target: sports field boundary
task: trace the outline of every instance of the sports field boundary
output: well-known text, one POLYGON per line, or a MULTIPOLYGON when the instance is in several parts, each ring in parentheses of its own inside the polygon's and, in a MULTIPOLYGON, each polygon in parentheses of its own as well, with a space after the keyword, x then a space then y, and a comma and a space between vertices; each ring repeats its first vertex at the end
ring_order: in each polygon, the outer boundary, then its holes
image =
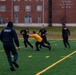
MULTIPOLYGON (((20 46, 20 48, 24 48, 26 46, 20 46)), ((4 50, 0 50, 0 54, 2 52, 4 52, 4 50)), ((16 48, 17 50, 17 47, 16 48)))
POLYGON ((54 63, 41 71, 36 74, 36 75, 40 75, 50 69, 64 60, 76 53, 76 50, 74 51, 63 58, 54 63))

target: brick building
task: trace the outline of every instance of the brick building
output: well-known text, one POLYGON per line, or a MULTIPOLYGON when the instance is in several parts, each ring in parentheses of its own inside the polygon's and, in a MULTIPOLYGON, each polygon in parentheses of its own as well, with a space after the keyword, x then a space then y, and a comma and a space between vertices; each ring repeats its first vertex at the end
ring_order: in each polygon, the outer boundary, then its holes
POLYGON ((30 25, 42 25, 42 24, 46 25, 50 24, 49 25, 53 24, 51 25, 59 25, 57 24, 61 23, 61 19, 66 20, 67 25, 68 24, 72 24, 71 23, 75 24, 76 22, 75 17, 76 19, 76 1, 74 0, 0 0, 0 23, 3 24, 1 23, 6 23, 10 20, 17 24, 30 25))
POLYGON ((52 22, 56 25, 58 25, 60 22, 61 24, 61 19, 64 20, 66 20, 67 25, 72 26, 76 26, 76 1, 74 0, 59 0, 55 1, 57 0, 52 0, 52 22), (55 23, 59 23, 57 24, 55 23))

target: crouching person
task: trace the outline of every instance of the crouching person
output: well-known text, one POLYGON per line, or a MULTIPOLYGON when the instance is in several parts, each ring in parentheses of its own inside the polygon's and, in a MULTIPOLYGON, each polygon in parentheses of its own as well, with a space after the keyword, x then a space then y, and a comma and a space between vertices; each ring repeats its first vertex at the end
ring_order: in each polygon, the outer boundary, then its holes
POLYGON ((33 34, 29 35, 30 36, 35 38, 36 40, 35 46, 36 46, 37 51, 41 50, 39 49, 39 45, 40 45, 49 49, 50 51, 51 49, 52 48, 48 45, 45 45, 42 38, 34 31, 33 30, 33 34))

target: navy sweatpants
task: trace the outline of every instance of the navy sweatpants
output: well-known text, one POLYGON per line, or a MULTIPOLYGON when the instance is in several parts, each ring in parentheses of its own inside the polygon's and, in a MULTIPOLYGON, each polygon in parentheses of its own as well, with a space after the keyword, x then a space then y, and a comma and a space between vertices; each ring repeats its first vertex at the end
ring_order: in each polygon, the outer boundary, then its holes
POLYGON ((32 44, 28 41, 28 38, 25 38, 24 40, 24 44, 27 49, 27 45, 28 45, 32 48, 33 48, 32 44))
POLYGON ((13 61, 15 61, 16 62, 18 58, 18 55, 15 47, 13 43, 3 43, 3 46, 8 60, 10 66, 13 66, 12 61, 11 53, 14 57, 13 61))
POLYGON ((65 47, 67 48, 69 46, 70 48, 70 45, 68 41, 68 37, 63 37, 63 42, 65 47))
POLYGON ((41 42, 36 41, 35 45, 37 50, 38 51, 39 51, 39 47, 38 46, 40 45, 49 49, 51 47, 49 45, 45 45, 43 41, 41 42))

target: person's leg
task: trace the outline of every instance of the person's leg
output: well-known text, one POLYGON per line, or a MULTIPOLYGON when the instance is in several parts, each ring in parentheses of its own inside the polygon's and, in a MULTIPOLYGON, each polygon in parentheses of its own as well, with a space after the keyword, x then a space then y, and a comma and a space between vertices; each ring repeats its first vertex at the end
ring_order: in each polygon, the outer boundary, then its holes
POLYGON ((43 41, 39 44, 41 44, 41 46, 48 48, 50 51, 51 49, 52 48, 48 45, 45 45, 43 41))
MULTIPOLYGON (((42 49, 41 43, 39 46, 40 49, 42 49)), ((44 40, 43 36, 40 37, 44 40)))
POLYGON ((4 46, 5 51, 8 61, 10 66, 13 66, 12 61, 11 55, 9 49, 6 48, 6 46, 4 46))
POLYGON ((39 52, 38 44, 39 46, 39 42, 36 42, 35 44, 37 52, 38 50, 39 52))
POLYGON ((15 68, 13 66, 12 60, 10 52, 10 46, 8 45, 3 44, 3 45, 6 55, 7 56, 10 67, 11 72, 12 71, 15 71, 15 68))
POLYGON ((66 38, 64 36, 63 41, 63 43, 65 47, 66 49, 67 47, 66 42, 66 38))
POLYGON ((14 45, 15 44, 11 44, 11 48, 13 48, 11 50, 12 54, 14 57, 13 63, 17 69, 19 67, 20 66, 16 63, 18 59, 18 54, 16 49, 14 45))
POLYGON ((70 47, 70 45, 68 41, 68 37, 66 37, 66 43, 68 46, 69 49, 70 47))
POLYGON ((28 38, 27 41, 26 41, 29 46, 33 49, 33 45, 28 41, 28 38))
POLYGON ((41 50, 42 48, 41 43, 39 47, 41 50))
POLYGON ((50 46, 50 43, 48 42, 46 37, 45 36, 43 42, 48 45, 50 46))
POLYGON ((27 43, 25 38, 24 41, 25 48, 27 48, 27 43))

